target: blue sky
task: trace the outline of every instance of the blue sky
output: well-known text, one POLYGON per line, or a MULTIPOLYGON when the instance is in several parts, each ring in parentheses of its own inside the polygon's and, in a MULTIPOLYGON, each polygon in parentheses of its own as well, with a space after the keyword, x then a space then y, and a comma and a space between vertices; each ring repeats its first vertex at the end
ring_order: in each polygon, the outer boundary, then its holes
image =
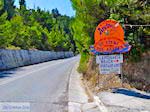
MULTIPOLYGON (((38 6, 42 9, 50 10, 50 11, 55 8, 57 8, 62 15, 74 16, 75 14, 75 12, 72 8, 70 0, 26 0, 27 9, 28 8, 34 8, 35 5, 37 7, 38 6)), ((15 0, 15 4, 18 8, 19 4, 19 0, 15 0)))

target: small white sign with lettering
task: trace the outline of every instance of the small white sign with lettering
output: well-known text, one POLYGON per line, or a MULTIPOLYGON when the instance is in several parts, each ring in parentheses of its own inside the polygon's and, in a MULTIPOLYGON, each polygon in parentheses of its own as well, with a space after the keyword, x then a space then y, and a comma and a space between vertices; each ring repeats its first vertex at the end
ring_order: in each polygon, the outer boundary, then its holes
POLYGON ((121 63, 123 63, 123 55, 121 54, 117 54, 113 55, 100 55, 96 57, 96 61, 99 65, 100 73, 103 74, 121 74, 121 63))
POLYGON ((100 55, 96 56, 96 62, 97 64, 104 63, 123 63, 123 54, 117 54, 113 55, 100 55))

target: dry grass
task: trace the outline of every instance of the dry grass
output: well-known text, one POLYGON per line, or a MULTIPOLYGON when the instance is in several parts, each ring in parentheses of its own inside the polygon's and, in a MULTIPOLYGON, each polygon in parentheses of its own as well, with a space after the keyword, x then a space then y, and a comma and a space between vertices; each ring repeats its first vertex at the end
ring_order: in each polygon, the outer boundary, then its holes
POLYGON ((120 75, 115 75, 113 74, 109 75, 105 75, 99 74, 99 68, 95 61, 95 57, 92 57, 90 58, 88 64, 87 62, 87 67, 86 71, 83 76, 84 76, 84 80, 86 81, 87 85, 93 92, 97 93, 101 91, 111 91, 113 87, 114 88, 126 88, 128 89, 135 88, 146 91, 150 91, 150 71, 149 67, 150 65, 150 52, 145 53, 147 54, 143 54, 141 62, 135 63, 131 63, 124 62, 123 70, 124 74, 124 78, 123 85, 119 76, 120 75))
POLYGON ((115 88, 119 88, 124 87, 130 89, 131 89, 131 86, 127 83, 123 83, 123 86, 122 83, 118 75, 113 75, 115 74, 109 75, 105 75, 99 74, 99 69, 97 64, 96 66, 95 59, 94 57, 91 57, 88 64, 87 63, 88 67, 87 71, 84 75, 84 78, 87 84, 90 89, 91 90, 96 93, 100 92, 101 91, 111 91, 111 89, 115 88))

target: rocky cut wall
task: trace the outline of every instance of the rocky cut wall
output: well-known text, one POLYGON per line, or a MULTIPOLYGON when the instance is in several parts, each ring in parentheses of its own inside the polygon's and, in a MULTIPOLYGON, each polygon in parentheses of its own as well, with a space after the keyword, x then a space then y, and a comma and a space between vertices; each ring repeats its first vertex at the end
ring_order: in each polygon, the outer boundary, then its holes
POLYGON ((137 62, 124 62, 123 67, 123 74, 125 79, 125 83, 126 81, 128 82, 134 87, 138 89, 143 90, 150 92, 150 50, 149 52, 143 53, 142 58, 141 56, 141 61, 137 62))
POLYGON ((34 64, 48 61, 56 59, 60 59, 72 57, 74 56, 73 52, 59 52, 47 51, 31 50, 12 50, 0 49, 0 71, 3 70, 5 70, 18 67, 34 64))

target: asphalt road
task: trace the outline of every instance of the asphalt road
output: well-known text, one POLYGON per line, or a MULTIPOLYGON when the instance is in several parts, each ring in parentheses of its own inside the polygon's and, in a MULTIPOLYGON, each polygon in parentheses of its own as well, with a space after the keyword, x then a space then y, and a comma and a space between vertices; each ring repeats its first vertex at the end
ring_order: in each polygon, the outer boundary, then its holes
POLYGON ((68 89, 69 77, 72 69, 77 61, 79 61, 79 57, 74 57, 72 58, 57 60, 52 61, 34 65, 19 68, 7 71, 1 72, 0 73, 0 102, 30 102, 31 112, 67 112, 68 94, 68 89))

